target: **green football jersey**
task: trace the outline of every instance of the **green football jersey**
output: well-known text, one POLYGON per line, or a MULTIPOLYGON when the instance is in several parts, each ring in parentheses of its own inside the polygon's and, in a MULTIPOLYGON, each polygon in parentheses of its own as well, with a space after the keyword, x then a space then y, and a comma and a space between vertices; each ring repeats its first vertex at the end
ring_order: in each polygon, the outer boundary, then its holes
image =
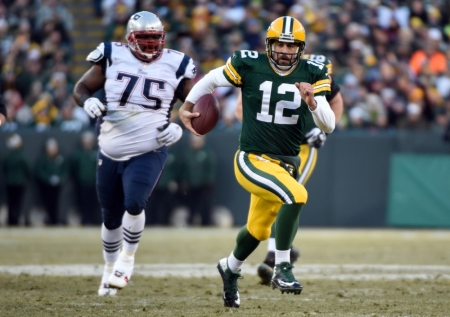
POLYGON ((233 56, 228 60, 224 69, 224 75, 231 84, 241 88, 242 95, 243 124, 240 139, 240 149, 245 152, 270 154, 286 156, 296 156, 299 152, 307 117, 311 114, 308 106, 301 98, 300 93, 294 83, 306 82, 314 85, 314 95, 325 95, 330 93, 330 80, 328 76, 327 69, 324 64, 308 60, 301 59, 294 69, 284 75, 279 75, 270 63, 265 53, 260 53, 256 51, 241 50, 235 52, 233 56))

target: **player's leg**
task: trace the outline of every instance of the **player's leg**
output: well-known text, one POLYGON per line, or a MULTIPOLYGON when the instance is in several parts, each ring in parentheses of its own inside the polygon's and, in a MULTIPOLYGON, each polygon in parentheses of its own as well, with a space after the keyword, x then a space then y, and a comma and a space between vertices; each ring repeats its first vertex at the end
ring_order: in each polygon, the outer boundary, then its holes
POLYGON ((247 225, 241 229, 238 235, 235 248, 228 258, 221 259, 217 267, 222 277, 224 286, 223 297, 225 306, 235 307, 239 307, 240 301, 237 283, 237 279, 240 275, 240 268, 247 257, 254 251, 261 241, 266 240, 270 235, 271 227, 276 217, 276 213, 280 205, 284 203, 297 203, 297 201, 306 202, 306 190, 293 179, 286 170, 282 167, 274 160, 263 158, 259 156, 239 151, 235 157, 235 171, 236 177, 241 186, 251 193, 251 203, 248 218, 247 225), (296 184, 299 190, 292 192, 284 185, 289 179, 296 184))
POLYGON ((102 212, 102 226, 101 233, 103 244, 103 256, 105 263, 104 270, 98 293, 101 296, 117 294, 117 288, 110 287, 109 282, 109 278, 112 274, 114 265, 118 258, 120 253, 120 248, 122 241, 122 218, 124 210, 123 201, 124 197, 122 184, 121 175, 118 171, 123 162, 116 162, 106 157, 99 153, 97 172, 97 193, 102 212))
POLYGON ((131 278, 133 272, 135 255, 138 248, 139 242, 145 226, 145 207, 149 196, 158 181, 165 164, 167 156, 167 146, 157 151, 144 154, 133 158, 125 163, 122 178, 124 193, 124 202, 125 212, 122 219, 123 235, 123 241, 122 250, 114 266, 114 271, 109 280, 110 285, 118 288, 122 288, 126 286, 131 278))
MULTIPOLYGON (((298 218, 301 210, 307 199, 307 192, 303 185, 299 184, 284 167, 280 167, 280 162, 264 155, 259 156, 239 152, 237 162, 238 170, 236 173, 238 181, 241 185, 253 194, 266 200, 282 204, 277 220, 276 241, 275 264, 275 271, 271 282, 273 286, 283 291, 301 293, 302 286, 295 279, 292 273, 292 266, 289 259, 290 247, 298 227, 298 218)), ((265 239, 269 238, 270 228, 267 229, 268 234, 265 239)))

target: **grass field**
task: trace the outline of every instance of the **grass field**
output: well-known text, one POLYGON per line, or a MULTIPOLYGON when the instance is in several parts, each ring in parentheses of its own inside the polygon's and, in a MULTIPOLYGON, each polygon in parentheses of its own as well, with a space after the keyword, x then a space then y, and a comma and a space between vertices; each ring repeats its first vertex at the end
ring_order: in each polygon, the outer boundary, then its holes
POLYGON ((0 316, 214 316, 365 316, 450 316, 450 231, 439 230, 374 230, 300 229, 294 244, 300 248, 301 256, 293 271, 305 288, 300 296, 287 295, 258 284, 255 268, 265 256, 267 244, 263 242, 243 266, 244 279, 240 280, 241 309, 224 308, 221 298, 221 281, 215 267, 219 259, 228 255, 233 248, 237 229, 146 228, 136 258, 136 268, 130 284, 115 297, 102 298, 96 295, 102 267, 100 228, 55 228, 13 229, 1 228, 0 233, 0 316))

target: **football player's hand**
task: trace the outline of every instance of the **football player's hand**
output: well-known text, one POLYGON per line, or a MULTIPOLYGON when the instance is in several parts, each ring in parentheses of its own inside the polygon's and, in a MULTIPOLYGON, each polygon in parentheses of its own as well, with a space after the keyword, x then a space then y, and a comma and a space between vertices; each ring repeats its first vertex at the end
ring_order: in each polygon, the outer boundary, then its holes
POLYGON ((185 127, 189 130, 195 135, 200 136, 193 128, 191 122, 192 119, 201 115, 197 112, 192 112, 192 107, 193 109, 194 104, 188 101, 185 101, 183 105, 180 108, 179 113, 179 117, 185 127))
POLYGON ((92 118, 99 117, 102 115, 102 111, 106 111, 106 107, 98 98, 92 97, 85 101, 83 107, 87 114, 92 118))
POLYGON ((178 124, 174 123, 170 123, 163 131, 158 134, 157 138, 156 138, 159 144, 169 146, 177 142, 181 137, 183 132, 181 128, 178 124))
POLYGON ((305 136, 310 147, 319 148, 323 146, 326 140, 326 135, 323 131, 316 127, 317 128, 314 128, 305 135, 305 136))
POLYGON ((316 103, 314 99, 314 88, 310 83, 302 82, 300 83, 295 83, 295 85, 299 91, 301 95, 301 98, 305 101, 309 108, 313 111, 316 109, 316 103))

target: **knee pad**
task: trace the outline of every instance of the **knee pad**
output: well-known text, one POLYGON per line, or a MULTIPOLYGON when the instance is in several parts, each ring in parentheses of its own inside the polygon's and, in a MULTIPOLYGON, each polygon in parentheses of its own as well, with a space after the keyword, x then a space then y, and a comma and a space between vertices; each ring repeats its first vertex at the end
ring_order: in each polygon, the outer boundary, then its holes
POLYGON ((130 214, 134 216, 136 216, 140 214, 145 208, 145 204, 142 204, 140 203, 136 200, 130 200, 125 203, 125 210, 130 214))
POLYGON ((103 222, 105 226, 108 230, 113 230, 118 228, 122 225, 122 221, 123 213, 112 212, 109 210, 102 208, 102 214, 103 222))

